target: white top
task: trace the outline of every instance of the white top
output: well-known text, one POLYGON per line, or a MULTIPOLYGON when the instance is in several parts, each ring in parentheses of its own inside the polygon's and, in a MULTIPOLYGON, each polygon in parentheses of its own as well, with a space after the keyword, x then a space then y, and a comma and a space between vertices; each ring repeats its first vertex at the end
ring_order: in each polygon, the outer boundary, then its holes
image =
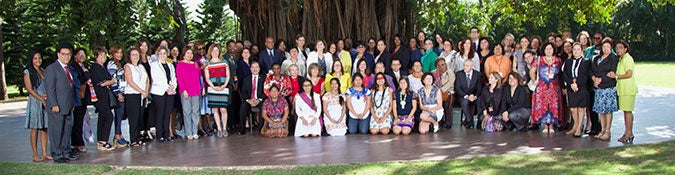
POLYGON ((423 88, 423 85, 421 81, 421 78, 416 78, 411 73, 408 77, 410 82, 409 84, 410 88, 413 93, 417 92, 419 89, 423 88))
POLYGON ((309 66, 306 66, 305 62, 299 58, 298 58, 296 62, 294 62, 289 58, 283 61, 281 67, 281 74, 288 75, 290 76, 290 66, 294 64, 298 66, 298 75, 301 76, 305 76, 306 72, 306 68, 309 66))
POLYGON ((440 58, 444 58, 446 62, 446 64, 449 70, 447 71, 450 71, 455 72, 460 70, 457 70, 455 64, 456 66, 457 57, 459 57, 459 52, 455 51, 456 50, 451 50, 450 52, 446 54, 446 52, 444 51, 437 57, 440 58))
POLYGON ((150 65, 152 83, 150 91, 151 94, 156 95, 165 95, 165 94, 170 86, 173 86, 173 89, 170 91, 175 91, 177 84, 174 65, 170 63, 166 63, 169 68, 170 72, 170 80, 167 80, 166 74, 165 70, 159 60, 156 62, 151 62, 150 65))
MULTIPOLYGON (((350 98, 350 101, 353 108, 357 113, 361 113, 365 112, 365 113, 364 117, 368 117, 370 114, 370 110, 366 108, 366 97, 367 97, 371 96, 371 92, 369 89, 365 88, 361 91, 357 91, 352 87, 350 87, 345 94, 346 98, 350 98)), ((350 111, 349 110, 350 118, 357 119, 356 116, 358 116, 350 111)))
MULTIPOLYGON (((462 55, 460 53, 456 59, 455 64, 454 72, 455 70, 455 72, 463 70, 463 68, 464 62, 469 58, 466 58, 462 55)), ((473 65, 473 69, 480 72, 480 59, 478 55, 478 53, 474 53, 474 54, 473 58, 471 58, 474 64, 473 65)))
MULTIPOLYGON (((147 73, 144 67, 140 63, 136 66, 132 65, 134 64, 127 63, 126 65, 130 66, 128 67, 130 68, 126 71, 130 71, 132 80, 138 87, 145 90, 147 88, 146 86, 146 82, 148 78, 147 73)), ((124 94, 140 94, 140 92, 139 92, 134 89, 127 83, 125 88, 124 89, 124 94)))
MULTIPOLYGON (((311 65, 313 63, 318 63, 319 60, 318 53, 315 51, 308 53, 308 57, 306 63, 306 70, 309 70, 309 65, 311 65)), ((332 67, 333 59, 331 54, 327 52, 326 52, 322 55, 324 55, 324 62, 326 66, 326 70, 325 70, 324 74, 327 74, 332 67)))

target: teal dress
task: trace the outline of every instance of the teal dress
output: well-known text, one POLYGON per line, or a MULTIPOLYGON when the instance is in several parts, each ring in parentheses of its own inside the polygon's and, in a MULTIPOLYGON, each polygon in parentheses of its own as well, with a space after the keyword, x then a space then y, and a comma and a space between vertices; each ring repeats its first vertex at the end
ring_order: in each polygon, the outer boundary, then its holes
MULTIPOLYGON (((29 94, 28 98, 26 110, 26 116, 25 127, 31 129, 46 129, 47 127, 46 110, 43 106, 42 102, 29 94)), ((37 82, 37 86, 33 86, 33 90, 37 93, 41 95, 46 95, 44 84, 44 77, 40 77, 37 82)), ((24 69, 24 75, 28 75, 29 71, 24 69)))

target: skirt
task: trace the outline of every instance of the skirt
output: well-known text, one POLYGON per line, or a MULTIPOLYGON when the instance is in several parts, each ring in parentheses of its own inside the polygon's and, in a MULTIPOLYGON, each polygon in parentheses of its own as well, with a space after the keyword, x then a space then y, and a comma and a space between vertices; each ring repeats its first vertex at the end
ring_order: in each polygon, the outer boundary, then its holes
POLYGON ((407 117, 409 117, 409 115, 402 115, 404 116, 399 116, 398 121, 399 121, 397 125, 397 126, 401 127, 405 127, 412 128, 414 124, 414 117, 410 118, 410 120, 406 120, 407 117))
MULTIPOLYGON (((346 124, 347 116, 345 115, 340 123, 332 123, 330 119, 329 120, 327 115, 324 115, 324 125, 326 129, 326 132, 331 136, 343 136, 346 134, 347 130, 348 129, 346 124)), ((329 105, 327 108, 327 113, 329 113, 333 120, 339 120, 341 116, 342 108, 340 105, 329 105)))
POLYGON ((593 108, 592 110, 598 113, 606 114, 618 111, 616 87, 612 87, 610 88, 596 89, 593 108))
POLYGON ((391 115, 387 116, 383 122, 378 124, 372 116, 370 119, 370 129, 377 129, 390 128, 391 126, 391 115))
POLYGON ((491 132, 502 131, 504 127, 503 122, 501 119, 501 116, 488 116, 487 118, 482 120, 482 127, 484 128, 485 132, 491 132))
POLYGON ((618 102, 619 110, 626 111, 634 111, 634 109, 636 97, 635 95, 621 95, 619 96, 618 97, 618 102))
POLYGON ((216 90, 209 87, 207 92, 208 100, 207 106, 210 108, 224 108, 228 107, 230 99, 230 95, 229 88, 226 88, 222 91, 216 91, 216 90))
MULTIPOLYGON (((441 110, 438 110, 434 113, 427 111, 423 111, 425 112, 429 114, 431 114, 429 115, 437 121, 440 121, 442 118, 444 114, 444 109, 439 109, 441 110)), ((436 107, 435 103, 434 105, 425 105, 425 107, 430 108, 436 107)))
POLYGON ((283 123, 282 122, 281 126, 275 126, 271 124, 270 124, 265 121, 265 122, 260 132, 261 132, 262 135, 269 138, 275 138, 275 137, 279 138, 283 138, 288 136, 288 127, 287 123, 289 122, 283 123))

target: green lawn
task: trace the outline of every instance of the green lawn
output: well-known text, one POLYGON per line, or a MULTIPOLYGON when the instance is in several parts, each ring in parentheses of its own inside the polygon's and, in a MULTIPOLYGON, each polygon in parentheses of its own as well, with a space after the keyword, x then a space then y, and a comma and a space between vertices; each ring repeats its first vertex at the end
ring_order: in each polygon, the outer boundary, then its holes
POLYGON ((668 141, 659 143, 600 149, 546 153, 541 154, 500 156, 444 161, 404 162, 382 163, 358 163, 335 165, 301 166, 271 169, 242 170, 223 168, 198 168, 194 169, 176 168, 156 168, 152 169, 142 168, 114 167, 103 165, 64 165, 6 162, 0 163, 0 173, 5 174, 57 174, 61 175, 70 174, 186 174, 306 174, 314 175, 319 174, 451 174, 664 174, 675 172, 675 141, 668 141))
POLYGON ((635 74, 636 80, 639 85, 656 86, 660 87, 675 88, 675 78, 671 77, 675 67, 675 62, 637 62, 635 69, 635 74))

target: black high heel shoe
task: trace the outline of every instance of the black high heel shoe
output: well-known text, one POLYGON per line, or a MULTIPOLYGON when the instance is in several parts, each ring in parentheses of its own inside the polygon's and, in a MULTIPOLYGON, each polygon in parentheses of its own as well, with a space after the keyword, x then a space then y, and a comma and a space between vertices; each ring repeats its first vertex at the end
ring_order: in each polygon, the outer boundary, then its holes
POLYGON ((617 141, 620 142, 628 144, 632 144, 635 137, 634 134, 633 136, 627 137, 624 136, 618 139, 617 141))

